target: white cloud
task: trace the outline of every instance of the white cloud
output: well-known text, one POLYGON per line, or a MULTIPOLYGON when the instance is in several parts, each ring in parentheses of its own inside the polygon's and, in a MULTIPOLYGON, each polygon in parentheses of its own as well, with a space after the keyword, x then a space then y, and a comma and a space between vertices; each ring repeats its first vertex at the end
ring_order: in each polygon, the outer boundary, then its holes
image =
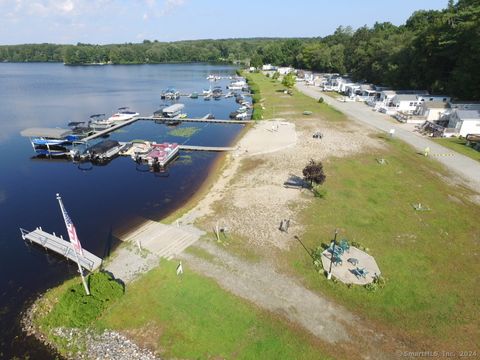
POLYGON ((62 12, 67 13, 69 13, 73 11, 75 7, 75 5, 72 0, 68 0, 60 2, 55 2, 57 9, 58 9, 62 12))
POLYGON ((185 3, 185 0, 165 0, 162 8, 159 12, 159 16, 165 16, 169 15, 177 8, 181 6, 185 3))

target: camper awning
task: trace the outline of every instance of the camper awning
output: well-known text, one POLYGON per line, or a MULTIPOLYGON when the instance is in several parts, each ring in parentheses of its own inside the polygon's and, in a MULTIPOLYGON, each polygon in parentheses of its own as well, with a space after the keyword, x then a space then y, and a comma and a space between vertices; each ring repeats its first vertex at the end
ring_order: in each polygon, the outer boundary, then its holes
POLYGON ((29 128, 21 131, 20 134, 25 137, 42 137, 56 139, 63 139, 70 134, 71 134, 71 130, 67 129, 55 128, 29 128))

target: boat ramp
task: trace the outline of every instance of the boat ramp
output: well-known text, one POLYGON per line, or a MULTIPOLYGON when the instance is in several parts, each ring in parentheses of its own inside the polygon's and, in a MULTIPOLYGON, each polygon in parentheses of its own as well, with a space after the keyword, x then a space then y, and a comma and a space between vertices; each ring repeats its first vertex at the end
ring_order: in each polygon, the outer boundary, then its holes
MULTIPOLYGON (((72 245, 69 241, 64 240, 62 236, 60 237, 56 236, 55 233, 51 234, 44 231, 41 227, 37 227, 34 231, 30 231, 20 228, 22 238, 45 248, 53 251, 75 262, 78 260, 74 249, 72 245)), ((94 271, 100 267, 102 263, 102 259, 82 248, 83 256, 78 254, 78 259, 82 267, 91 272, 94 271)))

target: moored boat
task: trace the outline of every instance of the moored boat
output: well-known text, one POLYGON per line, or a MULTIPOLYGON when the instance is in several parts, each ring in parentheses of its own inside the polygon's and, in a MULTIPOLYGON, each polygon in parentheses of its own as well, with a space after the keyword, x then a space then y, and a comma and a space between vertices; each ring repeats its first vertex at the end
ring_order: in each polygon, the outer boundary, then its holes
POLYGON ((111 119, 107 119, 105 118, 105 114, 95 114, 90 116, 90 127, 95 130, 102 130, 106 129, 115 125, 115 120, 111 119))
POLYGON ((178 155, 179 149, 179 145, 176 143, 160 143, 162 144, 151 143, 151 150, 146 154, 141 155, 137 155, 135 159, 138 162, 144 162, 155 169, 163 168, 178 155))
POLYGON ((168 106, 162 109, 162 113, 163 117, 169 118, 173 118, 178 117, 182 114, 182 111, 186 105, 179 103, 168 106))
POLYGON ((79 154, 81 159, 88 159, 93 162, 104 162, 109 161, 116 157, 125 144, 123 143, 119 143, 118 141, 109 139, 110 140, 104 140, 94 145, 87 148, 83 154, 79 154))
POLYGON ((140 116, 138 112, 130 111, 128 107, 122 107, 118 109, 119 110, 106 120, 110 120, 114 122, 126 121, 131 119, 136 116, 140 116))
POLYGON ((70 145, 72 141, 75 141, 77 137, 73 135, 71 129, 51 128, 29 128, 21 131, 22 136, 28 137, 35 152, 41 155, 63 155, 69 151, 66 146, 70 145))

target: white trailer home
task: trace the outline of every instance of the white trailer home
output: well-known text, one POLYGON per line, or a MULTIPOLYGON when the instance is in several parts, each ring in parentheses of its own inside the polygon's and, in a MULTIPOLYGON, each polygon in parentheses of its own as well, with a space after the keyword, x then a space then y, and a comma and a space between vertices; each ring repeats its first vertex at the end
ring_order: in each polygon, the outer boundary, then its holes
POLYGON ((477 110, 461 110, 455 109, 451 112, 448 127, 449 129, 455 129, 455 133, 460 136, 465 137, 469 134, 480 134, 480 112, 477 110))
POLYGON ((396 94, 391 101, 392 106, 395 108, 397 112, 401 112, 407 114, 413 114, 417 108, 421 103, 421 101, 417 99, 417 95, 411 94, 396 94))

